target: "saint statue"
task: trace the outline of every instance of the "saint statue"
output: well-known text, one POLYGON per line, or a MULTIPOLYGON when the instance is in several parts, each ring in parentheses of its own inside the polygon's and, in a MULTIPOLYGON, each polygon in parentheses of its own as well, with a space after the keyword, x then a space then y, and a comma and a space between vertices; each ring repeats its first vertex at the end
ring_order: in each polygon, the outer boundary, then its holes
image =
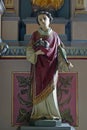
POLYGON ((31 81, 32 93, 33 107, 30 119, 33 120, 45 119, 50 120, 62 120, 58 105, 57 94, 57 90, 58 74, 60 63, 59 53, 61 53, 62 59, 64 59, 63 62, 63 68, 61 63, 61 66, 62 70, 68 71, 70 66, 71 68, 72 66, 72 65, 67 59, 64 46, 57 33, 50 27, 50 23, 52 22, 53 18, 51 14, 51 13, 44 11, 40 11, 37 15, 36 19, 39 26, 38 30, 37 30, 32 34, 31 39, 29 42, 26 52, 26 56, 27 60, 31 63, 31 81))

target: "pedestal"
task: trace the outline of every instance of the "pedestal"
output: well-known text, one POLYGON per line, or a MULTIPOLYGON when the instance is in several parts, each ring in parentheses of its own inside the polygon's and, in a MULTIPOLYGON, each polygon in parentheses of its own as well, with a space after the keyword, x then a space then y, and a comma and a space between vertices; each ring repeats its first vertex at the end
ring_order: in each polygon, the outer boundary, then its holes
POLYGON ((75 17, 73 17, 71 25, 72 31, 71 29, 72 35, 72 40, 87 40, 87 14, 80 14, 76 15, 75 17), (84 35, 83 36, 83 34, 84 34, 84 35))
POLYGON ((43 127, 39 126, 41 127, 37 126, 39 127, 35 126, 22 126, 21 125, 20 130, 75 130, 73 127, 66 123, 62 123, 60 126, 50 127, 51 126, 47 127, 43 127))
POLYGON ((29 123, 30 126, 43 127, 50 127, 61 126, 61 120, 48 120, 44 119, 46 120, 31 120, 29 123))
POLYGON ((20 18, 15 16, 14 17, 10 17, 4 16, 2 19, 2 39, 5 40, 13 40, 18 41, 18 37, 19 33, 18 35, 19 30, 19 26, 18 28, 20 18))

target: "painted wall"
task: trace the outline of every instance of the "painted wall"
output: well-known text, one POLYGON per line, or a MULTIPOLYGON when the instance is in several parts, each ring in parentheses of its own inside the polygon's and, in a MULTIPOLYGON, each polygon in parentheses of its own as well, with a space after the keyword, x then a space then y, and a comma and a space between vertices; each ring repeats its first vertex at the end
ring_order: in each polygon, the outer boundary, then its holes
MULTIPOLYGON (((0 104, 1 102, 0 109, 0 130, 15 130, 18 128, 16 127, 11 126, 11 119, 12 97, 12 72, 15 71, 29 71, 29 63, 25 60, 14 60, 10 59, 12 60, 0 60, 0 104)), ((87 116, 86 111, 87 113, 87 105, 86 101, 87 95, 87 81, 86 76, 87 78, 87 72, 85 68, 87 67, 87 60, 72 60, 70 61, 74 64, 74 68, 70 71, 74 72, 78 72, 78 111, 79 115, 78 116, 79 120, 79 124, 78 128, 75 129, 78 130, 85 130, 87 129, 87 125, 86 120, 87 116)))

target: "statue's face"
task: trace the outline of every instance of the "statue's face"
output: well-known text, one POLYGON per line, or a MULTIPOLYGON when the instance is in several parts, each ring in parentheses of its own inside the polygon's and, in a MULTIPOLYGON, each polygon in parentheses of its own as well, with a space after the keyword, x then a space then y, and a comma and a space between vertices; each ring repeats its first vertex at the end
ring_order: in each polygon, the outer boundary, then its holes
POLYGON ((49 27, 50 21, 49 17, 45 14, 40 14, 38 17, 38 21, 39 25, 43 30, 47 30, 49 27))

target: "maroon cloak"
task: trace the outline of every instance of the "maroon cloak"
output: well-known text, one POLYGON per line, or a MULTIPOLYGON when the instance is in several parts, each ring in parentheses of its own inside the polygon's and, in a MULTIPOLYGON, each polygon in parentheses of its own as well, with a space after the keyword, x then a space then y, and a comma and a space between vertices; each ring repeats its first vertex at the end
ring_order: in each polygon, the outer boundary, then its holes
POLYGON ((40 50, 41 50, 46 54, 42 55, 38 55, 37 57, 37 61, 35 65, 32 64, 33 81, 32 88, 33 92, 32 90, 33 96, 33 103, 36 104, 43 100, 51 93, 55 86, 54 87, 53 79, 58 68, 57 69, 58 61, 58 54, 56 53, 58 53, 57 49, 58 51, 58 47, 60 44, 60 40, 57 33, 53 31, 52 32, 50 35, 42 35, 37 31, 35 32, 34 32, 31 38, 32 44, 32 46, 35 51, 40 50), (36 42, 40 39, 41 37, 43 41, 47 41, 49 43, 49 47, 47 48, 46 48, 43 46, 41 46, 35 47, 36 42))

